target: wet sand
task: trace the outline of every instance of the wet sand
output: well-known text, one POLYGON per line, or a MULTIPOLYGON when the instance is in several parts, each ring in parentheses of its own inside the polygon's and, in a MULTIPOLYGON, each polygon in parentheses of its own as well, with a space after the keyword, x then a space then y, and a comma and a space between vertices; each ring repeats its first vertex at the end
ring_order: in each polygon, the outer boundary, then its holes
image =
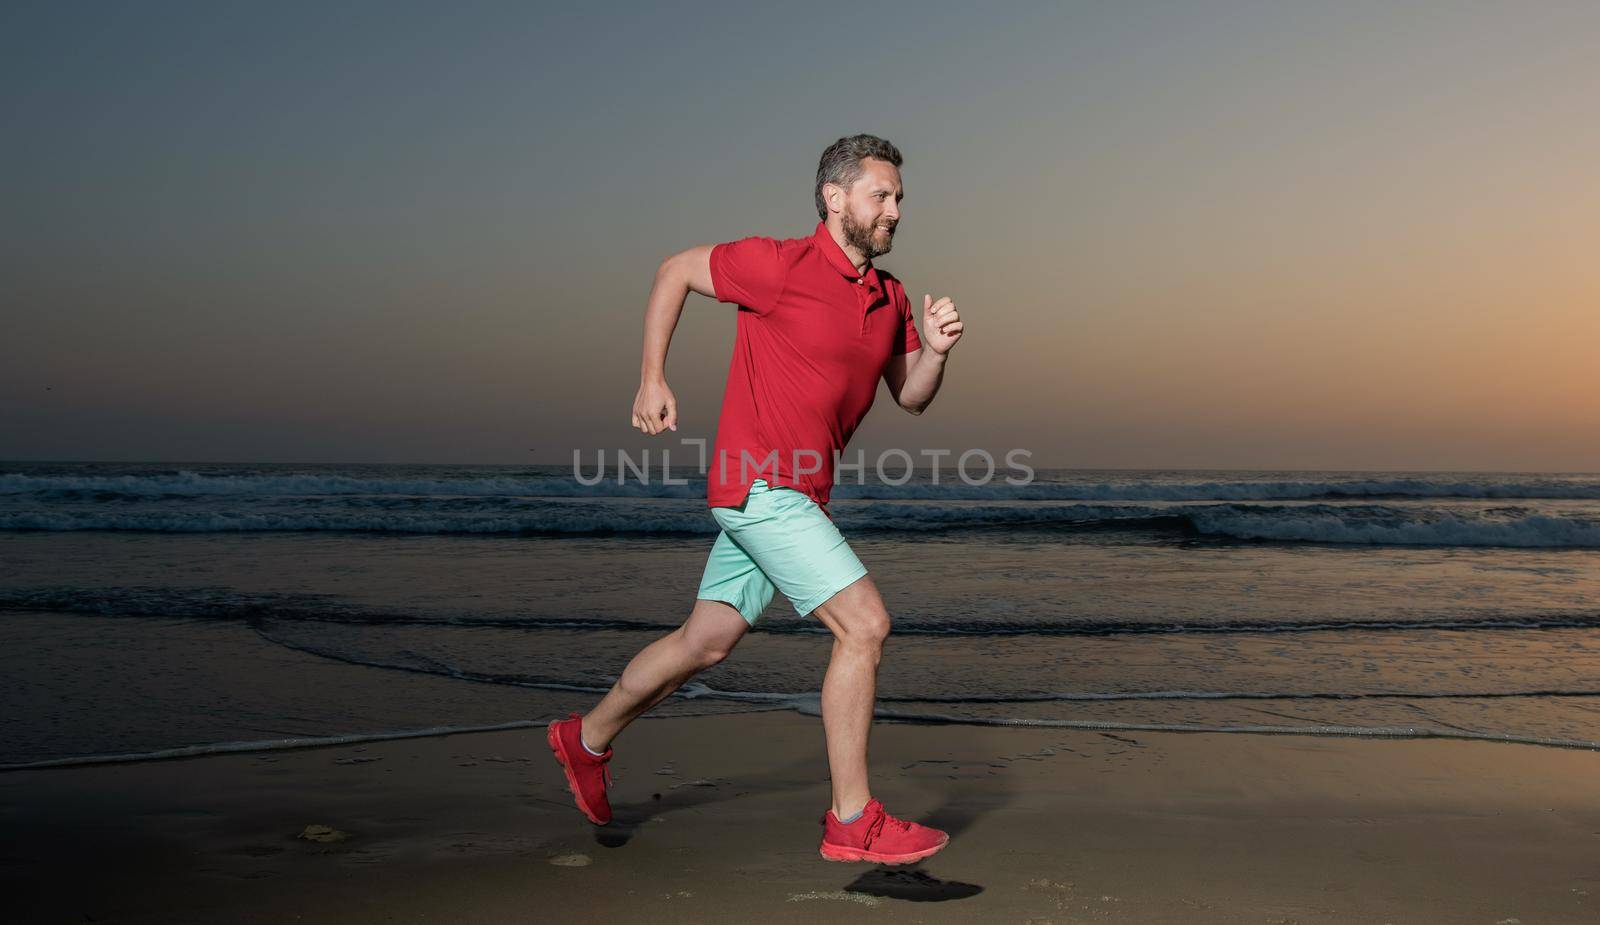
POLYGON ((819 820, 829 801, 820 719, 778 712, 641 720, 616 741, 614 823, 592 827, 571 803, 540 728, 120 765, 0 773, 0 875, 8 922, 806 922, 817 921, 1074 923, 1589 923, 1600 921, 1600 752, 1481 742, 877 724, 871 750, 876 793, 893 812, 952 832, 944 852, 907 868, 834 864, 818 858, 819 820))

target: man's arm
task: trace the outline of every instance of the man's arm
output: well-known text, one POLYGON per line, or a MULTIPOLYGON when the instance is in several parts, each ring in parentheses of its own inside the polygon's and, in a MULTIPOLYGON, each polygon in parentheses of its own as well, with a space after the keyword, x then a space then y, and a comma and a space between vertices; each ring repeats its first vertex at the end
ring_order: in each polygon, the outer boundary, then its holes
POLYGON ((941 387, 946 355, 935 353, 925 347, 906 354, 891 357, 885 369, 884 378, 896 403, 909 413, 921 415, 941 387))
POLYGON ((641 382, 632 410, 632 426, 650 435, 676 429, 678 413, 676 400, 665 379, 665 365, 671 338, 690 291, 715 299, 708 258, 714 245, 701 245, 663 259, 657 270, 645 313, 641 382))
POLYGON ((669 270, 680 275, 692 291, 712 299, 717 298, 713 285, 710 268, 710 255, 715 245, 708 244, 694 247, 664 259, 658 273, 658 279, 662 271, 669 270))
POLYGON ((945 363, 950 350, 962 335, 963 324, 952 300, 946 297, 934 302, 930 295, 925 295, 923 319, 922 348, 891 358, 884 370, 884 378, 897 404, 910 413, 920 415, 931 402, 941 386, 945 363))

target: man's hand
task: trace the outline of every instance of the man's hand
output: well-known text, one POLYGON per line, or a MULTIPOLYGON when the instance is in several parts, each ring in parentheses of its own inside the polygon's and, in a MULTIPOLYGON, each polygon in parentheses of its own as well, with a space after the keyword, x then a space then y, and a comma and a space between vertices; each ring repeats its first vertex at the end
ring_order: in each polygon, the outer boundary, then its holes
POLYGON ((923 330, 923 343, 936 354, 945 355, 961 337, 962 325, 955 304, 951 298, 945 296, 936 302, 932 300, 931 294, 925 294, 924 301, 923 330))
POLYGON ((656 435, 665 430, 676 430, 677 418, 677 403, 673 393, 664 380, 647 380, 642 382, 635 399, 632 412, 632 425, 648 435, 656 435))

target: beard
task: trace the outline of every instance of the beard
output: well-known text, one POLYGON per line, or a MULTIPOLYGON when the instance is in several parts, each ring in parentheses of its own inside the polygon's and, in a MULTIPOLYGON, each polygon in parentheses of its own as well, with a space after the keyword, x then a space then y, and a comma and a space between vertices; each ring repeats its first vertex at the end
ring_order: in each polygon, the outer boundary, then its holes
POLYGON ((858 250, 869 260, 892 251, 892 232, 886 232, 880 235, 877 230, 881 226, 856 224, 848 212, 843 212, 841 216, 842 220, 842 230, 847 242, 858 250))

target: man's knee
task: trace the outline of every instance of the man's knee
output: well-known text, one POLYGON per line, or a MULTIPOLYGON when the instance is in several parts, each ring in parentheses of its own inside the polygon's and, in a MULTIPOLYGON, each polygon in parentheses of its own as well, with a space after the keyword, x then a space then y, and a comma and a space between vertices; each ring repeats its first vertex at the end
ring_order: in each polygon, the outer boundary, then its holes
POLYGON ((725 660, 732 650, 732 644, 723 641, 713 640, 700 640, 691 647, 694 657, 694 663, 697 671, 702 671, 714 666, 725 660))
POLYGON ((686 624, 675 631, 679 638, 681 658, 686 659, 693 671, 698 672, 714 666, 725 659, 749 629, 749 625, 734 605, 725 602, 700 599, 686 624))
POLYGON ((875 588, 864 580, 832 597, 816 611, 816 615, 834 634, 837 640, 845 645, 876 649, 880 649, 890 633, 892 625, 890 616, 875 588))
POLYGON ((881 649, 891 630, 891 619, 886 611, 880 608, 864 610, 844 620, 845 642, 875 649, 881 649))
POLYGON ((718 633, 695 632, 679 629, 682 636, 682 645, 694 670, 698 672, 714 666, 726 659, 737 643, 739 637, 718 633))

